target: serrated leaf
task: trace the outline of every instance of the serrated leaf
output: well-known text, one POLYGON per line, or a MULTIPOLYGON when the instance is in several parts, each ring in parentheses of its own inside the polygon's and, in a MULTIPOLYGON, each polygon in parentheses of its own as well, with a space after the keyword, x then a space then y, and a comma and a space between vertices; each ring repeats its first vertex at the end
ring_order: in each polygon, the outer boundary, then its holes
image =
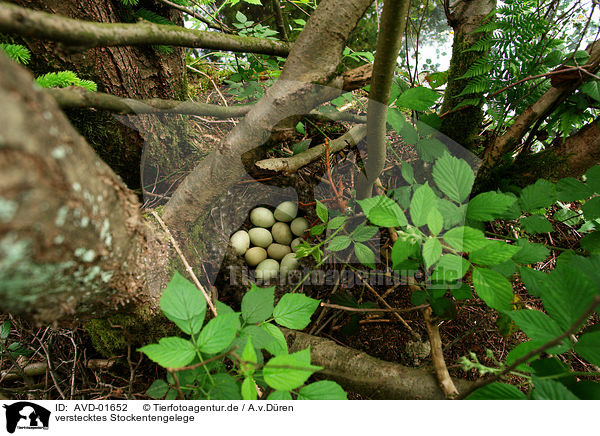
POLYGON ((196 357, 196 351, 194 346, 190 341, 177 337, 166 337, 160 339, 158 344, 150 344, 137 349, 142 352, 151 360, 165 368, 177 368, 186 366, 196 357))
POLYGON ((415 184, 414 171, 410 163, 406 162, 402 162, 401 167, 401 172, 402 176, 404 179, 408 184, 415 184))
POLYGON ((265 348, 268 352, 275 356, 281 354, 288 354, 288 348, 287 343, 285 337, 281 331, 278 327, 270 323, 266 323, 261 326, 274 340, 266 345, 265 348))
POLYGON ((241 389, 242 399, 245 400, 256 400, 258 397, 257 392, 257 388, 254 379, 251 377, 246 377, 242 383, 241 389))
POLYGON ((386 120, 389 125, 399 134, 401 134, 403 129, 407 124, 406 120, 402 114, 398 109, 394 108, 389 108, 387 113, 386 120))
POLYGON ((456 227, 446 232, 443 236, 444 242, 456 250, 467 253, 481 249, 491 242, 487 239, 486 239, 482 231, 469 227, 456 227))
POLYGON ((202 294, 196 287, 177 272, 176 271, 173 277, 163 292, 160 302, 160 307, 167 318, 173 322, 184 332, 188 334, 193 334, 199 332, 204 321, 206 310, 206 302, 202 294))
POLYGON ((357 201, 360 205, 368 219, 374 224, 381 227, 395 227, 407 225, 407 221, 403 211, 397 203, 389 197, 383 196, 376 196, 373 197, 357 201))
POLYGON ((303 152, 307 150, 312 140, 306 139, 292 145, 292 151, 294 155, 296 155, 303 152))
POLYGON ((561 383, 557 381, 549 379, 543 379, 533 376, 534 388, 532 392, 532 399, 537 400, 577 400, 579 399, 561 383))
POLYGON ((340 235, 342 236, 337 236, 332 239, 329 243, 328 247, 328 250, 335 252, 344 250, 352 243, 352 239, 349 236, 345 235, 340 235))
POLYGON ((532 212, 538 209, 547 207, 553 204, 557 199, 556 188, 554 184, 544 179, 538 179, 535 183, 524 188, 521 192, 520 200, 522 209, 528 212, 532 212))
POLYGON ((357 242, 363 242, 367 241, 371 239, 378 233, 379 229, 380 228, 372 226, 364 225, 360 225, 354 229, 351 235, 352 239, 357 242))
POLYGON ((436 101, 440 98, 440 94, 428 88, 422 87, 415 87, 404 91, 396 101, 396 105, 399 107, 405 108, 417 111, 425 111, 435 104, 436 101))
POLYGON ((427 225, 431 233, 435 236, 439 234, 443 227, 443 218, 441 214, 435 206, 430 210, 427 220, 427 225))
POLYGON ((600 366, 600 331, 595 331, 593 332, 587 333, 581 336, 578 341, 575 345, 574 348, 576 352, 590 363, 597 366, 600 366))
POLYGON ((595 192, 600 194, 600 165, 595 165, 589 169, 586 173, 586 185, 591 188, 595 192))
MULTIPOLYGON (((509 366, 513 364, 517 359, 519 359, 535 349, 539 348, 543 343, 539 341, 527 341, 519 344, 515 347, 507 354, 506 361, 506 365, 509 366)), ((518 366, 515 370, 531 372, 531 368, 525 363, 518 366)), ((530 362, 538 357, 534 356, 527 361, 530 362)))
POLYGON ((412 198, 409 209, 412 222, 415 227, 420 227, 426 224, 430 209, 436 205, 437 197, 431 188, 426 184, 416 189, 412 198))
POLYGON ((439 260, 442 252, 442 246, 440 242, 437 238, 428 238, 423 245, 422 254, 426 269, 428 269, 439 260))
POLYGON ((467 260, 459 256, 452 254, 444 254, 439 261, 430 279, 437 281, 452 282, 461 278, 467 273, 471 265, 467 260))
POLYGON ((317 199, 316 202, 316 213, 320 220, 324 223, 328 221, 328 211, 325 205, 319 201, 317 199))
POLYGON ((517 241, 517 246, 522 248, 515 254, 511 257, 513 261, 519 264, 530 264, 540 262, 546 259, 550 253, 550 251, 547 247, 542 244, 534 243, 529 242, 526 238, 522 238, 517 241))
POLYGON ((519 389, 514 386, 498 382, 493 382, 475 391, 466 398, 468 400, 525 400, 528 398, 519 389))
POLYGON ((456 288, 452 287, 450 290, 455 299, 459 300, 464 300, 472 298, 472 290, 469 284, 465 283, 462 283, 460 287, 456 288))
POLYGON ((327 224, 327 229, 335 230, 343 226, 345 223, 347 219, 345 216, 337 216, 332 218, 331 218, 327 224))
POLYGON ((477 221, 490 221, 502 217, 517 200, 516 198, 506 194, 494 192, 486 192, 478 195, 469 201, 467 211, 467 218, 477 221))
POLYGON ((275 287, 263 288, 259 288, 253 283, 250 290, 243 296, 241 307, 242 318, 248 323, 255 323, 263 321, 270 317, 272 314, 274 306, 274 293, 275 287))
POLYGON ((600 217, 600 197, 595 197, 583 203, 582 210, 584 217, 588 220, 592 220, 600 217))
POLYGON ((423 161, 428 162, 432 162, 441 157, 448 152, 447 147, 440 141, 434 138, 426 138, 424 139, 420 139, 416 144, 416 149, 419 156, 423 161))
POLYGON ((240 388, 239 384, 234 377, 225 373, 217 373, 212 376, 212 384, 210 389, 208 392, 208 399, 231 400, 241 400, 240 388))
POLYGON ((572 177, 567 177, 558 181, 556 187, 558 200, 565 202, 568 202, 584 200, 590 197, 594 192, 588 185, 572 177))
POLYGON ((5 320, 0 327, 0 339, 5 340, 9 336, 11 328, 11 323, 9 320, 5 320))
POLYGON ((446 199, 438 199, 436 206, 439 211, 442 215, 444 220, 444 228, 449 229, 460 224, 464 224, 465 217, 466 211, 466 205, 458 206, 446 199))
POLYGON ((375 268, 375 255, 371 249, 367 246, 361 243, 356 242, 354 246, 354 252, 359 261, 363 264, 372 268, 375 268))
POLYGON ((499 241, 489 240, 489 242, 482 248, 471 252, 468 259, 473 263, 487 266, 500 264, 512 258, 515 254, 521 250, 521 248, 513 245, 510 245, 504 242, 499 241))
POLYGON ((224 351, 233 341, 240 326, 239 316, 235 313, 231 314, 220 315, 212 319, 207 323, 198 336, 197 343, 199 350, 204 353, 213 354, 224 351))
POLYGON ((146 395, 154 399, 160 399, 164 398, 167 393, 169 389, 169 385, 165 381, 161 379, 156 379, 152 384, 146 391, 146 395))
POLYGON ((323 225, 314 225, 310 230, 310 235, 313 236, 318 236, 322 234, 325 230, 325 226, 323 225))
POLYGON ((473 273, 473 280, 474 288, 478 296, 490 307, 499 311, 509 311, 512 309, 513 297, 513 290, 510 282, 498 272, 483 268, 474 268, 473 273))
POLYGON ((532 215, 521 219, 521 225, 525 231, 531 234, 544 233, 548 233, 553 231, 553 227, 551 223, 543 216, 536 215, 532 215))
POLYGON ((433 177, 436 184, 439 189, 452 200, 458 203, 461 203, 466 200, 470 193, 474 182, 474 172, 464 160, 446 154, 436 161, 433 171, 433 177))
POLYGON ((600 81, 596 80, 594 80, 586 83, 582 86, 580 88, 581 91, 587 95, 591 97, 597 101, 600 101, 600 81))
POLYGON ((409 241, 405 241, 398 239, 394 244, 391 255, 394 270, 396 266, 400 264, 410 257, 414 257, 418 252, 419 245, 413 244, 409 241))
POLYGON ((528 293, 533 296, 539 297, 543 294, 548 282, 548 274, 528 268, 520 267, 519 272, 522 280, 526 287, 528 293))
POLYGON ((541 343, 545 343, 554 339, 563 333, 557 323, 544 313, 536 310, 519 310, 507 313, 520 329, 524 331, 530 339, 541 343))
POLYGON ((289 391, 286 391, 276 390, 272 392, 271 392, 267 398, 267 400, 274 401, 281 401, 292 400, 292 397, 289 391))
POLYGON ((280 300, 274 310, 273 315, 276 322, 281 325, 288 328, 300 330, 305 328, 310 323, 310 318, 319 305, 320 301, 308 297, 302 294, 285 294, 280 300))
POLYGON ((315 382, 301 388, 298 394, 298 400, 347 400, 347 395, 340 385, 335 382, 327 380, 315 382))
POLYGON ((264 379, 267 384, 274 389, 286 391, 295 389, 304 384, 309 377, 315 372, 323 368, 310 364, 310 347, 292 354, 275 356, 268 361, 263 370, 264 379))

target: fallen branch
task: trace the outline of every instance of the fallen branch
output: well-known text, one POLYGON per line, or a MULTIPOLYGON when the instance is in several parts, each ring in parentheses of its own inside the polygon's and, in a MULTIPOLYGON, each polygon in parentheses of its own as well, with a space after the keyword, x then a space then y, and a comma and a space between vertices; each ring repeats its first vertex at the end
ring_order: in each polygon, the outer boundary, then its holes
POLYGON ((459 394, 453 382, 447 369, 443 354, 442 343, 438 326, 437 325, 432 318, 432 309, 429 307, 422 310, 428 333, 430 345, 431 345, 431 356, 436 374, 439 384, 447 399, 455 399, 459 394))
POLYGON ((96 47, 148 45, 165 45, 189 47, 248 53, 255 53, 286 57, 291 49, 289 44, 273 40, 239 36, 185 28, 173 25, 163 25, 146 22, 133 24, 115 23, 100 23, 77 20, 58 15, 33 10, 2 2, 0 6, 0 32, 61 42, 76 49, 84 50, 96 47))
MULTIPOLYGON (((326 155, 326 148, 324 144, 320 144, 296 155, 286 158, 276 158, 257 161, 255 165, 259 168, 272 171, 290 173, 295 172, 302 167, 326 155)), ((365 125, 360 125, 351 128, 347 133, 329 143, 329 152, 334 153, 338 152, 348 147, 355 147, 366 135, 367 130, 365 125)))
MULTIPOLYGON (((346 389, 360 394, 368 398, 377 399, 444 399, 444 394, 440 389, 434 376, 428 368, 413 368, 375 358, 363 352, 339 345, 330 340, 287 329, 282 329, 287 340, 291 353, 311 347, 311 363, 325 368, 318 373, 338 382, 346 389)), ((473 383, 463 380, 454 380, 460 390, 466 390, 473 383)))
POLYGON ((365 313, 375 313, 388 312, 405 313, 427 308, 430 306, 427 304, 421 305, 409 308, 392 308, 388 309, 378 308, 357 308, 327 303, 321 302, 319 306, 335 309, 352 312, 365 313))

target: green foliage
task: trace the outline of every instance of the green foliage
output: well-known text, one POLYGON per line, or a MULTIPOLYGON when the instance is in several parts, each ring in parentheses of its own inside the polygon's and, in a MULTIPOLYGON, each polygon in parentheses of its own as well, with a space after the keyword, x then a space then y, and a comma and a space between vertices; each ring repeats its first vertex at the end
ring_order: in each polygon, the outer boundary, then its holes
POLYGON ((25 46, 17 44, 6 44, 2 43, 4 44, 0 44, 0 50, 4 51, 6 55, 16 62, 24 65, 28 64, 31 58, 31 54, 29 50, 25 46))
POLYGON ((62 88, 72 86, 83 87, 90 91, 97 91, 97 85, 93 81, 80 79, 77 74, 71 71, 63 71, 59 72, 51 72, 36 78, 35 80, 38 85, 44 88, 62 88))
MULTIPOLYGON (((284 334, 271 321, 288 328, 299 329, 305 328, 320 302, 301 294, 287 294, 274 306, 274 288, 259 288, 253 285, 243 298, 240 313, 236 312, 221 302, 217 302, 218 315, 205 323, 207 305, 201 293, 188 281, 177 272, 164 290, 160 302, 163 313, 180 328, 186 337, 163 337, 157 343, 144 346, 138 349, 154 362, 170 370, 166 380, 156 379, 145 394, 154 399, 175 399, 178 395, 178 389, 188 399, 236 399, 257 400, 259 382, 263 388, 271 389, 268 399, 346 399, 346 394, 337 383, 326 381, 307 384, 308 377, 323 368, 310 364, 310 348, 289 354, 284 334), (272 356, 265 362, 266 356, 272 356)), ((7 337, 11 326, 2 325, 0 336, 7 337)))

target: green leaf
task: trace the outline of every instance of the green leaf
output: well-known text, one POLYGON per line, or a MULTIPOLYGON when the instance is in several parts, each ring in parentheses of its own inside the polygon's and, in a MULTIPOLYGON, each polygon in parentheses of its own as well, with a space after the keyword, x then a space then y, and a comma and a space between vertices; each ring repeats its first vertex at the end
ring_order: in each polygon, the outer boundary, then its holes
POLYGON ((433 177, 438 188, 452 200, 458 203, 465 201, 471 191, 474 180, 474 172, 464 160, 446 154, 436 161, 433 171, 433 177))
POLYGON ((331 251, 335 252, 344 250, 352 243, 352 239, 349 236, 345 235, 340 235, 342 236, 337 236, 332 239, 329 243, 329 244, 327 248, 331 251))
POLYGON ((313 299, 301 294, 285 294, 280 300, 274 310, 273 315, 276 322, 281 325, 288 328, 302 330, 310 323, 310 318, 317 308, 319 306, 320 300, 313 299))
POLYGON ((310 235, 313 236, 317 236, 322 234, 325 230, 325 226, 323 225, 316 225, 310 229, 310 235))
POLYGON ((456 227, 446 232, 443 237, 445 243, 456 250, 467 253, 481 249, 491 242, 487 239, 486 239, 482 231, 469 227, 456 227))
POLYGON ((422 87, 414 87, 416 88, 411 88, 402 93, 396 101, 396 105, 399 107, 405 108, 417 111, 425 111, 435 104, 436 101, 440 98, 440 94, 428 88, 422 87))
POLYGON ((393 198, 393 199, 398 202, 400 206, 404 209, 408 208, 410 204, 412 189, 410 186, 403 186, 398 188, 392 189, 388 192, 393 198))
POLYGON ((539 179, 533 184, 526 187, 522 190, 520 200, 522 209, 528 212, 532 212, 538 209, 547 207, 553 204, 557 199, 556 188, 554 184, 544 179, 539 179))
POLYGON ((255 400, 258 398, 256 385, 252 377, 245 377, 242 383, 241 389, 242 399, 245 400, 255 400))
POLYGON ((550 253, 550 250, 542 244, 534 243, 530 243, 526 238, 522 238, 517 241, 517 245, 520 249, 512 258, 513 261, 519 264, 530 264, 540 262, 546 259, 550 253))
POLYGON ((474 288, 478 296, 490 307, 499 311, 510 311, 512 308, 513 296, 513 292, 511 284, 507 279, 497 272, 488 269, 480 268, 474 268, 473 273, 473 280, 474 288))
POLYGON ((298 394, 298 400, 347 400, 347 395, 340 385, 332 381, 324 380, 322 381, 315 382, 301 388, 298 394))
POLYGON ((414 176, 414 172, 413 168, 410 163, 406 162, 402 162, 401 167, 401 172, 402 176, 407 183, 409 184, 413 184, 416 182, 414 176))
POLYGON ((243 296, 241 307, 242 318, 248 323, 255 323, 264 321, 272 315, 274 304, 274 293, 275 287, 263 288, 259 288, 253 283, 250 290, 243 296))
POLYGON ((579 399, 561 383, 557 381, 549 379, 543 379, 533 376, 533 382, 535 387, 532 393, 532 399, 537 400, 577 400, 579 399))
POLYGON ((142 352, 151 360, 163 367, 168 368, 178 368, 188 365, 196 357, 196 351, 194 346, 190 341, 177 337, 166 337, 160 339, 158 344, 150 344, 137 349, 142 352))
POLYGON ((600 197, 595 197, 583 203, 582 210, 584 215, 587 220, 592 220, 600 217, 600 197))
POLYGON ((417 244, 413 244, 407 240, 398 239, 394 244, 391 255, 393 266, 395 270, 396 266, 410 257, 413 257, 417 255, 419 246, 417 244))
POLYGON ((576 352, 590 363, 597 366, 600 366, 600 331, 595 331, 582 335, 579 339, 579 341, 575 344, 574 349, 576 352))
POLYGON ((379 231, 378 227, 361 225, 355 228, 352 232, 351 237, 354 241, 360 242, 364 242, 369 240, 373 238, 379 231))
POLYGON ((416 189, 410 204, 410 215, 414 226, 420 227, 426 224, 430 209, 436 205, 437 197, 431 188, 426 184, 416 189))
POLYGON ((241 368, 243 374, 247 376, 252 375, 255 371, 257 362, 258 362, 255 348, 252 343, 251 337, 249 337, 247 341, 243 351, 240 357, 242 361, 241 368))
MULTIPOLYGON (((506 366, 510 366, 518 359, 522 358, 530 352, 540 347, 543 343, 539 341, 527 341, 519 344, 515 347, 507 354, 506 361, 506 366)), ((531 368, 524 363, 520 365, 515 369, 522 371, 531 372, 531 368)), ((538 358, 538 356, 534 356, 527 361, 530 362, 538 358)))
POLYGON ((0 327, 0 338, 1 340, 5 340, 9 336, 11 328, 11 323, 9 320, 5 320, 0 327))
POLYGON ((506 194, 494 192, 485 192, 470 200, 468 204, 467 215, 468 218, 476 221, 490 221, 502 217, 517 200, 515 197, 506 194))
POLYGON ((430 211, 427 220, 427 225, 430 231, 434 235, 438 235, 443 227, 443 217, 435 206, 433 206, 430 211))
POLYGON ((536 310, 519 310, 510 312, 508 314, 521 330, 525 332, 528 337, 534 341, 541 343, 545 343, 554 339, 563 333, 557 323, 544 313, 536 310))
POLYGON ((347 219, 345 216, 336 216, 331 219, 327 224, 327 229, 335 230, 343 226, 345 223, 347 219))
POLYGON ((154 399, 163 399, 167 393, 169 389, 169 385, 165 381, 161 379, 156 379, 152 384, 146 391, 146 395, 154 399))
POLYGON ((199 332, 204 321, 206 310, 206 302, 202 294, 196 287, 177 272, 176 271, 173 277, 163 292, 160 302, 160 307, 167 318, 173 322, 184 332, 188 334, 193 334, 199 332))
POLYGON ((328 221, 328 211, 325 205, 320 202, 320 201, 316 200, 316 213, 320 220, 324 223, 328 221))
POLYGON ((212 376, 213 383, 209 392, 208 399, 231 400, 241 400, 240 387, 235 378, 228 374, 224 373, 217 373, 212 376))
POLYGON ((459 224, 463 224, 465 217, 466 209, 465 204, 459 207, 450 201, 446 199, 438 199, 436 207, 442 215, 444 219, 444 228, 449 229, 459 224))
POLYGON ((456 288, 452 287, 450 290, 455 299, 459 300, 464 300, 472 298, 472 290, 469 284, 465 283, 462 283, 460 287, 456 288))
POLYGON ((267 384, 274 389, 286 391, 295 389, 304 384, 313 373, 322 369, 322 367, 314 366, 310 364, 310 347, 292 354, 275 356, 266 364, 263 370, 264 379, 267 384))
POLYGON ((292 397, 289 391, 286 391, 276 390, 272 392, 271 392, 267 398, 267 400, 274 401, 281 401, 292 400, 292 397))
POLYGON ((452 254, 447 254, 442 256, 437 265, 435 270, 432 275, 431 279, 437 281, 452 282, 461 278, 467 273, 471 265, 466 259, 452 254))
POLYGON ((428 269, 439 260, 442 252, 442 246, 440 242, 437 238, 428 238, 423 245, 422 254, 426 269, 428 269))
POLYGON ((528 268, 520 267, 519 272, 522 280, 526 287, 527 292, 531 295, 537 297, 541 297, 547 285, 548 278, 548 274, 528 268))
POLYGON ((256 5, 260 5, 262 6, 261 0, 242 0, 247 3, 256 5))
POLYGON ((595 192, 600 194, 600 165, 595 165, 589 169, 586 173, 586 184, 595 192))
POLYGON ((583 237, 580 241, 580 246, 585 250, 591 253, 600 252, 600 231, 595 231, 588 234, 583 237))
POLYGON ((536 215, 532 215, 521 219, 521 224, 524 230, 530 234, 543 233, 548 233, 553 231, 553 227, 551 223, 543 216, 536 215))
POLYGON ((265 348, 268 352, 275 356, 281 354, 288 354, 288 348, 287 343, 285 337, 281 331, 278 327, 270 323, 266 323, 260 327, 267 332, 274 340, 266 345, 265 348))
POLYGON ((311 141, 308 139, 306 139, 292 145, 292 151, 294 155, 296 155, 307 150, 309 146, 311 141))
POLYGON ((367 246, 361 243, 356 242, 354 246, 354 252, 359 261, 363 264, 372 268, 375 268, 375 255, 371 249, 367 246))
POLYGON ((400 135, 407 124, 407 123, 403 115, 398 109, 394 108, 388 108, 386 119, 387 123, 400 135))
POLYGON ((381 227, 395 227, 407 225, 407 221, 403 211, 395 201, 388 197, 384 196, 376 196, 374 197, 356 201, 360 204, 368 219, 374 224, 381 227))
POLYGON ((514 386, 498 382, 493 382, 475 391, 466 398, 468 400, 525 400, 528 398, 519 389, 514 386))
POLYGON ((202 330, 197 340, 197 344, 200 351, 204 353, 213 354, 223 351, 232 343, 235 337, 236 333, 240 326, 239 315, 235 313, 231 314, 219 315, 217 317, 210 320, 202 330))
POLYGON ((216 305, 217 313, 220 315, 228 314, 230 313, 234 313, 234 311, 232 308, 225 304, 219 301, 216 301, 216 305))
POLYGON ((470 253, 469 258, 472 263, 488 266, 500 264, 512 258, 515 254, 521 250, 519 246, 510 245, 504 242, 489 240, 488 244, 481 248, 470 253))
POLYGON ((236 14, 236 20, 241 23, 243 23, 247 22, 247 17, 242 13, 238 11, 236 14))
POLYGON ((419 156, 423 161, 428 162, 432 162, 441 157, 449 151, 444 144, 440 141, 434 138, 426 138, 424 139, 420 139, 416 144, 416 149, 419 156))
POLYGON ((556 186, 558 199, 559 201, 568 202, 584 200, 593 195, 593 190, 586 184, 572 177, 567 177, 559 180, 556 186))
POLYGON ((594 80, 586 83, 582 86, 580 88, 581 91, 585 94, 591 97, 597 101, 600 101, 600 81, 596 80, 594 80))

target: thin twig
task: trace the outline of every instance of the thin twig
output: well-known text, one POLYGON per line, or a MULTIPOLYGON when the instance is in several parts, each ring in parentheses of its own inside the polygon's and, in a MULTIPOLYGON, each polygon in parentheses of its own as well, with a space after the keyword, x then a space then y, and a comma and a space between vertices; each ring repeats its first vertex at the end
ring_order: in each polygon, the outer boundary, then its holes
POLYGON ((185 267, 187 272, 189 273, 198 289, 201 291, 206 301, 212 312, 215 317, 217 316, 217 311, 209 295, 196 276, 187 260, 180 249, 178 244, 172 235, 170 231, 164 222, 160 217, 155 211, 151 211, 151 214, 156 218, 160 225, 167 235, 171 242, 174 248, 182 261, 185 267))
POLYGON ((386 309, 378 308, 356 308, 327 303, 321 302, 320 306, 352 312, 362 312, 366 313, 371 312, 384 312, 405 313, 427 308, 431 305, 425 304, 409 308, 390 308, 386 309))
POLYGON ((428 333, 430 345, 431 345, 431 355, 436 375, 440 386, 446 398, 453 399, 457 397, 459 393, 452 380, 449 373, 443 356, 442 343, 438 326, 435 323, 432 318, 432 309, 429 307, 422 311, 428 333))

